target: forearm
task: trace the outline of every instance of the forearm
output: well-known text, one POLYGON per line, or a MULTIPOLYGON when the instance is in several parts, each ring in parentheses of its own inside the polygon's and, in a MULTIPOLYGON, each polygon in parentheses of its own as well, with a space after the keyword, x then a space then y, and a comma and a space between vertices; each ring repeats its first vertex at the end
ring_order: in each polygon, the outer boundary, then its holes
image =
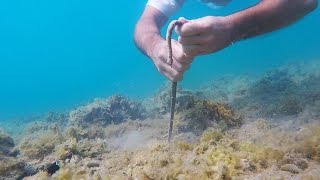
POLYGON ((288 25, 292 23, 305 15, 317 7, 317 0, 262 0, 259 4, 243 11, 233 14, 227 17, 229 23, 233 25, 233 31, 231 36, 232 42, 248 38, 265 33, 273 31, 277 29, 288 25))
POLYGON ((167 18, 156 9, 151 7, 146 7, 145 11, 138 22, 135 29, 134 39, 137 47, 146 55, 152 58, 155 47, 159 42, 163 41, 163 39, 160 34, 160 30, 167 20, 167 18))

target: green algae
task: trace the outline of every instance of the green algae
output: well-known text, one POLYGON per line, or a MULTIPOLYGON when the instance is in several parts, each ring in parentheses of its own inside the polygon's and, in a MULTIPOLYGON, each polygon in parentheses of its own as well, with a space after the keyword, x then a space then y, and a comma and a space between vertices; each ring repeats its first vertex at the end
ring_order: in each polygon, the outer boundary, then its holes
POLYGON ((284 154, 282 151, 267 147, 250 143, 242 143, 238 146, 240 146, 240 150, 243 151, 248 152, 248 158, 252 161, 256 163, 266 163, 269 161, 274 161, 278 162, 279 161, 283 158, 284 154))
POLYGON ((207 131, 209 132, 204 132, 201 137, 200 141, 205 143, 210 141, 214 141, 215 142, 219 141, 223 138, 223 134, 219 131, 207 131))

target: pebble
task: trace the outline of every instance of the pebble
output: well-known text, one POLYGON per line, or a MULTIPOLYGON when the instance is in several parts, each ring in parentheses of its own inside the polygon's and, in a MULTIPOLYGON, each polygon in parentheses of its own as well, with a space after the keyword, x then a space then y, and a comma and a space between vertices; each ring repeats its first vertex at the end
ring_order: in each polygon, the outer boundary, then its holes
POLYGON ((296 166, 297 165, 291 164, 286 164, 284 165, 283 165, 279 168, 283 171, 287 171, 295 174, 302 172, 303 171, 296 166))
POLYGON ((89 162, 87 165, 87 167, 91 168, 94 167, 98 167, 101 165, 97 162, 89 162))

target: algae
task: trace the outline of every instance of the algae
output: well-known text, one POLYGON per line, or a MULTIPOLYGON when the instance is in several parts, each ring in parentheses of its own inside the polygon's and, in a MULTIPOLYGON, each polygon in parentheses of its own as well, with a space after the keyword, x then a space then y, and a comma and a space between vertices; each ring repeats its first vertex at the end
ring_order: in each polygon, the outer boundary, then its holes
POLYGON ((28 175, 25 179, 201 179, 266 179, 279 178, 314 179, 320 176, 320 141, 319 106, 320 102, 319 79, 319 74, 312 71, 295 74, 293 67, 275 70, 266 74, 261 79, 252 80, 242 77, 226 79, 234 84, 224 84, 218 87, 225 79, 206 87, 198 92, 179 90, 178 98, 175 138, 170 146, 166 143, 167 127, 167 114, 170 100, 168 92, 163 90, 152 99, 146 108, 146 102, 138 102, 119 96, 114 96, 107 99, 101 99, 79 107, 69 112, 69 116, 58 113, 50 113, 40 121, 31 123, 25 130, 24 138, 19 140, 16 146, 10 137, 0 132, 0 178, 22 178, 28 175), (52 175, 48 175, 43 167, 53 162, 59 162, 60 169, 52 175), (36 174, 26 172, 27 166, 37 170, 36 174), (17 149, 20 154, 11 155, 10 151, 17 149))

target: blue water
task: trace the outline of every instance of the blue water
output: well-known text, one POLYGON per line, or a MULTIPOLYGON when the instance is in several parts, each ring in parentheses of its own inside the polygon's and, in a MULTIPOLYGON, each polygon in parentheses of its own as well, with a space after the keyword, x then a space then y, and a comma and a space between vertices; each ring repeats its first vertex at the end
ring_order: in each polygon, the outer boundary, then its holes
MULTIPOLYGON (((167 81, 155 69, 150 61, 138 51, 134 45, 133 38, 134 26, 147 1, 107 1, 97 0, 93 1, 75 0, 31 0, 27 1, 17 0, 0 0, 0 7, 0 120, 46 112, 66 110, 96 97, 106 97, 115 93, 121 93, 134 97, 145 97, 150 95, 167 81)), ((289 27, 276 32, 241 42, 216 54, 199 57, 187 73, 182 84, 185 88, 197 88, 204 83, 224 74, 253 74, 263 72, 269 68, 290 62, 299 61, 320 60, 320 22, 320 11, 316 10, 302 20, 289 27)), ((183 16, 189 19, 196 18, 207 15, 226 15, 252 5, 257 2, 253 0, 243 1, 233 1, 228 7, 217 10, 210 9, 194 0, 190 0, 175 17, 183 16)))

